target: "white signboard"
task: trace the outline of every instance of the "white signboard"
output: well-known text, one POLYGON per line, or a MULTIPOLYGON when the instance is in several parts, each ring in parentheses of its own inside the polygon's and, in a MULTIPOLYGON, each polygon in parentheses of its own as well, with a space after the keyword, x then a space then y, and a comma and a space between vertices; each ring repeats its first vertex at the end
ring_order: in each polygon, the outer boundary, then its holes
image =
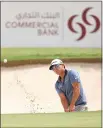
POLYGON ((4 47, 101 47, 101 2, 2 2, 1 5, 1 46, 4 47))

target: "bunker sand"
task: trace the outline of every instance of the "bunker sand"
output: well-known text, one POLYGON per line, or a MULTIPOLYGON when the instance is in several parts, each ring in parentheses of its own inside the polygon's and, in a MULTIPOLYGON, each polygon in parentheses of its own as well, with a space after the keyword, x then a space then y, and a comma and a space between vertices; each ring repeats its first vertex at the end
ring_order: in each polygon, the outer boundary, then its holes
MULTIPOLYGON (((50 65, 31 65, 33 66, 27 65, 29 66, 24 66, 8 68, 1 68, 1 113, 42 113, 63 112, 63 109, 61 105, 60 100, 54 86, 55 82, 57 79, 57 75, 53 73, 54 72, 48 70, 49 66, 50 65)), ((101 110, 101 64, 99 63, 94 64, 74 63, 65 64, 68 69, 73 69, 77 70, 80 74, 81 80, 83 84, 84 91, 85 91, 88 102, 89 111, 101 110)))

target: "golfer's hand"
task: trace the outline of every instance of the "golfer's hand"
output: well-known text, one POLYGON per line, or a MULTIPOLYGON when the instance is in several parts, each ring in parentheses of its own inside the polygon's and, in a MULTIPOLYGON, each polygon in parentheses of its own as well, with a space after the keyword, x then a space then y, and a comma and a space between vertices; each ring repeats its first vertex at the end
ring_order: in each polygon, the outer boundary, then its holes
POLYGON ((72 105, 72 103, 69 107, 69 112, 71 112, 75 110, 75 105, 72 105))
POLYGON ((65 112, 69 112, 69 109, 64 109, 65 112))

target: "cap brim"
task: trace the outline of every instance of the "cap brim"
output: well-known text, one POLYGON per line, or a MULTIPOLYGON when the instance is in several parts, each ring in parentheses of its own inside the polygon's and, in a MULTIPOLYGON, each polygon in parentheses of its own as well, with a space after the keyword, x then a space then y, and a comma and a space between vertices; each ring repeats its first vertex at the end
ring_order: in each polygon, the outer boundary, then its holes
POLYGON ((55 65, 51 65, 49 68, 49 70, 52 70, 52 67, 55 65))
POLYGON ((53 66, 56 65, 62 65, 63 64, 64 66, 64 63, 59 63, 61 64, 56 64, 50 65, 49 70, 52 70, 53 66))

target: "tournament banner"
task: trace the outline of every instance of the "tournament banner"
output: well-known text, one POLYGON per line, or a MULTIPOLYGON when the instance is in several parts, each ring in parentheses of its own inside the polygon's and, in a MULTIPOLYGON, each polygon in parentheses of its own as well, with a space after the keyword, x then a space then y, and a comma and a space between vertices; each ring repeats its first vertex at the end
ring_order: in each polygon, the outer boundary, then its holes
POLYGON ((1 5, 1 46, 4 47, 12 47, 10 46, 19 47, 95 47, 100 48, 101 46, 101 2, 71 2, 67 1, 69 2, 2 2, 1 5))

